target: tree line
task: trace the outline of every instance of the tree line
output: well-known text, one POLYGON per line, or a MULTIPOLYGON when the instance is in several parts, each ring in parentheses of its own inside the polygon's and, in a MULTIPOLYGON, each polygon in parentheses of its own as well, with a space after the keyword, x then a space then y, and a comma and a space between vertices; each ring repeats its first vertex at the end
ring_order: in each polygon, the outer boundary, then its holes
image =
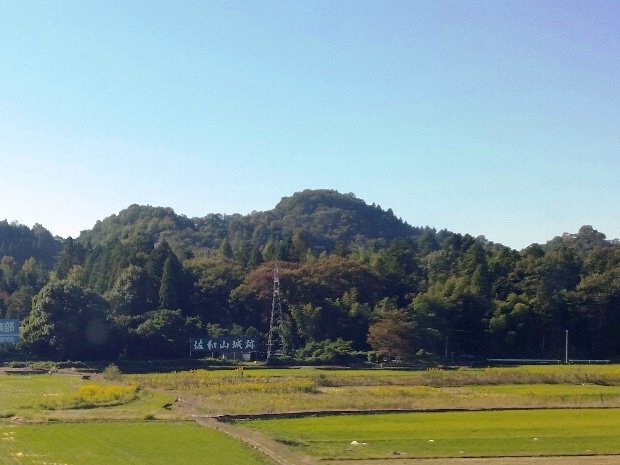
MULTIPOLYGON (((100 223, 76 239, 56 240, 59 246, 52 262, 42 253, 7 255, 9 241, 0 236, 6 248, 0 263, 0 316, 22 320, 22 348, 37 356, 57 359, 186 357, 190 336, 251 335, 266 339, 271 311, 274 267, 278 267, 284 316, 280 331, 287 356, 318 361, 346 361, 357 356, 386 359, 443 361, 469 357, 563 358, 566 329, 570 331, 571 357, 584 359, 615 358, 620 352, 620 243, 585 225, 575 234, 566 234, 519 251, 472 236, 426 228, 413 228, 378 206, 370 206, 351 195, 329 191, 306 191, 284 199, 273 211, 246 215, 212 215, 201 220, 178 217, 169 209, 134 206, 100 223)), ((34 239, 20 226, 20 230, 32 248, 34 239)))

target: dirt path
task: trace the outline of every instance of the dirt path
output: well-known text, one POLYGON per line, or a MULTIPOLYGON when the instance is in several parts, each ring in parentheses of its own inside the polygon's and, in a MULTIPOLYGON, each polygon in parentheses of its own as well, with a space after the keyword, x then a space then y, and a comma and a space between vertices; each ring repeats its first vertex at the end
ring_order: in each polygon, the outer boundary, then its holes
POLYGON ((254 430, 245 427, 233 425, 229 423, 219 421, 213 417, 196 415, 193 418, 200 424, 215 429, 238 439, 261 452, 270 458, 279 465, 314 465, 315 461, 311 458, 306 456, 302 456, 294 453, 285 446, 270 438, 254 430))

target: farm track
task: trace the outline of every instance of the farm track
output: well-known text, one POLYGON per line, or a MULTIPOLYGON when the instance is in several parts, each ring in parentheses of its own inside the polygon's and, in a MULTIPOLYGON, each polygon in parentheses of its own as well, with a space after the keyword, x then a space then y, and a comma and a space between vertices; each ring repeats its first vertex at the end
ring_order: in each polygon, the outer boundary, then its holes
POLYGON ((259 451, 271 459, 279 465, 313 465, 317 462, 308 457, 295 454, 283 445, 272 439, 258 432, 248 428, 233 425, 229 423, 218 421, 215 417, 198 415, 193 417, 197 423, 224 433, 233 437, 243 442, 259 451))

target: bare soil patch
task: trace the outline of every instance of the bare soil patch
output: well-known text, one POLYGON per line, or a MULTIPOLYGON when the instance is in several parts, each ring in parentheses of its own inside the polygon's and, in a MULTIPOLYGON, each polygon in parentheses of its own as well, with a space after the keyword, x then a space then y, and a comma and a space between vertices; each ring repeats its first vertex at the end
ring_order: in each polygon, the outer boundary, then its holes
POLYGON ((200 424, 217 430, 236 438, 261 452, 270 458, 279 465, 313 465, 317 462, 310 457, 295 454, 283 445, 260 433, 251 429, 219 421, 213 417, 205 416, 194 416, 195 420, 200 424))

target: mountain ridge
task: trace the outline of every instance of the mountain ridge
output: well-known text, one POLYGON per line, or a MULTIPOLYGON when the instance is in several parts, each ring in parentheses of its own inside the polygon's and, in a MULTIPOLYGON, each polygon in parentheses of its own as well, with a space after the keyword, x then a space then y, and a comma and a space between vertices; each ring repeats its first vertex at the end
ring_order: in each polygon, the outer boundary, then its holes
POLYGON ((0 255, 0 279, 0 316, 24 321, 24 339, 30 349, 44 356, 61 357, 94 356, 88 345, 81 345, 79 324, 63 337, 68 344, 58 348, 49 336, 51 318, 66 319, 66 308, 76 314, 89 307, 93 318, 106 321, 117 340, 106 349, 110 355, 126 354, 136 357, 185 354, 189 334, 234 332, 267 335, 276 268, 287 310, 286 340, 291 354, 315 353, 316 343, 327 348, 340 338, 356 350, 388 350, 393 342, 375 339, 384 324, 393 329, 409 321, 409 329, 398 345, 410 348, 408 359, 426 354, 437 361, 446 352, 448 337, 455 353, 508 357, 553 357, 564 348, 563 334, 570 329, 575 354, 583 358, 600 358, 620 355, 620 343, 615 336, 620 330, 620 243, 585 225, 577 233, 560 235, 542 245, 535 243, 520 252, 470 235, 411 226, 388 210, 334 190, 306 190, 284 198, 270 211, 231 215, 211 214, 197 219, 176 214, 172 208, 133 205, 101 221, 77 239, 55 239, 41 225, 35 229, 0 221, 0 255))
MULTIPOLYGON (((438 230, 433 227, 412 226, 395 215, 391 208, 384 210, 378 205, 370 204, 351 193, 341 193, 333 189, 306 189, 281 198, 272 209, 244 214, 209 213, 201 217, 189 217, 169 207, 133 204, 96 222, 92 228, 81 231, 75 240, 84 245, 94 246, 118 241, 136 234, 144 235, 157 244, 165 239, 180 258, 190 258, 197 255, 207 255, 227 241, 235 249, 264 247, 270 242, 300 240, 316 253, 335 251, 336 247, 363 245, 373 242, 384 247, 389 241, 399 238, 418 238, 425 233, 443 237, 455 234, 445 229, 438 230)), ((39 223, 31 229, 16 222, 0 221, 0 256, 13 256, 19 264, 31 256, 51 267, 66 238, 55 236, 39 223)), ((577 235, 565 232, 541 244, 531 244, 522 250, 535 246, 553 248, 570 240, 577 235)), ((589 226, 582 226, 579 232, 594 231, 592 240, 604 241, 606 236, 589 226)), ((482 235, 479 239, 484 245, 512 248, 499 243, 488 242, 482 235)))
POLYGON ((204 254, 206 250, 218 248, 226 239, 234 247, 260 247, 271 241, 291 241, 294 235, 302 236, 307 245, 317 253, 334 250, 338 244, 355 242, 364 243, 371 241, 387 241, 397 238, 418 236, 426 229, 411 226, 395 216, 391 209, 385 210, 378 206, 369 204, 352 194, 342 194, 335 190, 328 189, 312 190, 308 189, 283 198, 270 210, 246 214, 223 214, 211 213, 201 217, 189 218, 182 214, 177 214, 172 208, 133 204, 119 212, 97 222, 92 229, 82 231, 77 240, 84 244, 96 245, 109 243, 137 233, 147 235, 155 244, 165 239, 181 258, 204 254))

